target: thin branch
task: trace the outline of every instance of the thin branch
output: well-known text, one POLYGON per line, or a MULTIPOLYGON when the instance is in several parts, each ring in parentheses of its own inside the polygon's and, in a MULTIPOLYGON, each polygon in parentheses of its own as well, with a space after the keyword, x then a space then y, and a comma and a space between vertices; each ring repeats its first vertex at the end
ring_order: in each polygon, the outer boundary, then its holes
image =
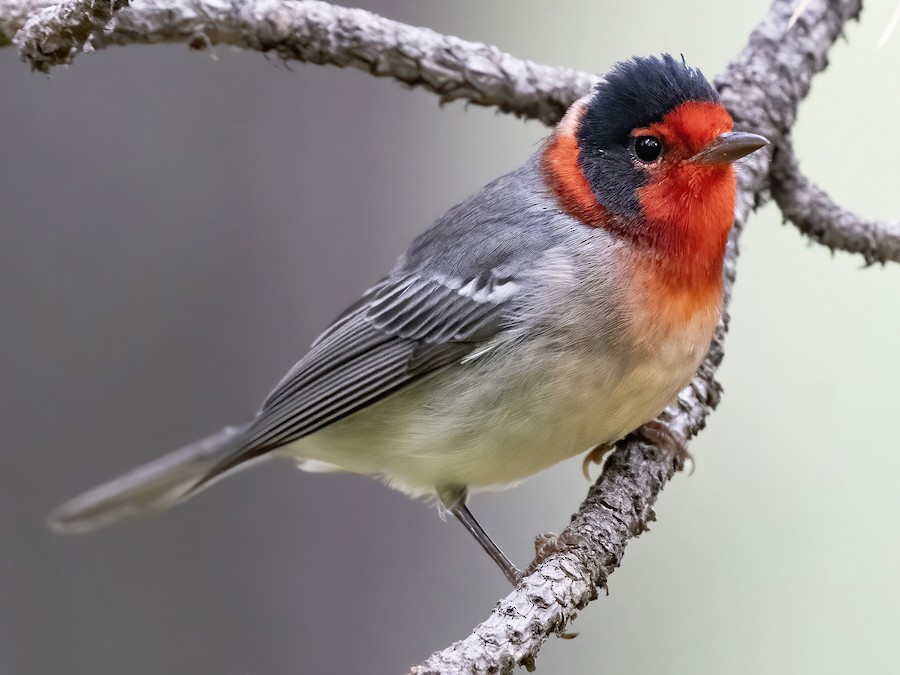
MULTIPOLYGON (((520 665, 532 670, 540 647, 550 635, 562 633, 580 610, 606 586, 607 579, 620 563, 628 540, 646 530, 654 517, 652 508, 658 494, 679 467, 672 453, 643 443, 638 434, 620 443, 573 519, 558 539, 558 551, 547 556, 470 636, 436 653, 410 671, 410 675, 435 675, 451 673, 508 673, 520 665)), ((774 0, 767 16, 752 33, 746 47, 717 80, 717 86, 739 129, 752 129, 777 140, 788 133, 795 120, 797 107, 809 90, 813 76, 825 68, 828 51, 849 19, 857 17, 861 7, 860 0, 813 0, 791 30, 787 30, 795 0, 774 0)), ((660 418, 674 436, 687 439, 697 434, 718 402, 720 388, 714 376, 722 360, 728 319, 726 311, 708 354, 692 382, 660 418)), ((725 305, 727 309, 733 287, 740 234, 750 213, 764 202, 768 185, 769 156, 759 151, 740 164, 735 219, 725 263, 725 305)))
MULTIPOLYGON (((145 1, 118 12, 109 27, 92 18, 85 42, 53 27, 35 30, 50 14, 37 16, 14 39, 28 55, 49 55, 48 65, 68 61, 81 49, 118 44, 180 41, 196 46, 223 44, 276 53, 280 58, 357 68, 435 92, 442 101, 461 99, 553 124, 571 102, 590 88, 594 76, 570 70, 537 65, 511 57, 490 46, 468 42, 390 21, 365 12, 309 1, 201 2, 194 0, 145 1)), ((531 668, 542 644, 551 634, 562 632, 584 606, 596 596, 621 561, 628 540, 646 530, 657 494, 680 467, 677 458, 658 444, 647 444, 639 433, 622 442, 553 549, 469 637, 435 654, 411 672, 421 675, 436 673, 508 673, 519 664, 531 668)), ((739 128, 757 131, 780 143, 792 129, 800 101, 808 94, 813 75, 825 68, 827 52, 848 20, 857 16, 861 0, 806 0, 793 28, 787 29, 797 0, 774 0, 768 15, 752 33, 747 46, 716 83, 739 128)), ((723 313, 723 320, 699 373, 660 418, 673 436, 688 439, 697 433, 720 398, 715 373, 722 359, 728 313, 723 313)), ((747 158, 740 168, 734 226, 725 263, 725 301, 727 306, 735 276, 738 238, 751 211, 765 201, 769 184, 769 155, 761 151, 747 158)), ((22 5, 33 8, 47 0, 0 0, 0 33, 10 39, 24 24, 22 5)))
POLYGON ((363 10, 341 7, 311 0, 250 0, 229 3, 216 0, 140 0, 116 13, 114 22, 108 25, 93 19, 86 7, 108 5, 105 1, 79 0, 46 8, 24 20, 36 6, 46 6, 44 0, 0 0, 0 32, 15 43, 33 68, 45 72, 55 65, 70 63, 78 52, 115 45, 168 42, 184 42, 199 49, 211 45, 229 45, 278 55, 281 59, 356 68, 380 77, 390 77, 412 87, 421 87, 437 95, 443 103, 459 99, 551 124, 557 121, 572 102, 588 91, 597 77, 571 69, 541 65, 514 57, 493 46, 468 41, 396 22, 363 10))
POLYGON ((771 195, 781 210, 784 218, 794 224, 804 234, 813 240, 833 250, 838 249, 863 255, 868 264, 891 261, 900 263, 900 222, 879 222, 864 219, 840 207, 823 191, 807 179, 800 170, 790 140, 787 135, 776 147, 771 166, 771 195))
POLYGON ((894 11, 883 32, 876 45, 877 50, 885 46, 900 22, 900 4, 899 2, 894 11))

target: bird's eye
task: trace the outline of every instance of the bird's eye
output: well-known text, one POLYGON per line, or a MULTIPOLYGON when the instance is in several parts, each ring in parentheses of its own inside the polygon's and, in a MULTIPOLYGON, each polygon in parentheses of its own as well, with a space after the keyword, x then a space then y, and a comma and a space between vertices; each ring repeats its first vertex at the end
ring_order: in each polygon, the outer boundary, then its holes
POLYGON ((634 147, 637 158, 643 162, 650 163, 658 159, 662 151, 662 144, 660 140, 653 136, 641 136, 635 139, 634 147))

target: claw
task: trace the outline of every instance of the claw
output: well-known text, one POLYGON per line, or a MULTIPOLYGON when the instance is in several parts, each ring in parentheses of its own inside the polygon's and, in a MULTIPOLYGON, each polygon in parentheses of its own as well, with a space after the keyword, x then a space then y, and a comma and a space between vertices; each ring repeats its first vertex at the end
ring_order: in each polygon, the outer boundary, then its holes
POLYGON ((601 464, 608 453, 614 449, 615 445, 612 443, 607 443, 598 445, 591 449, 586 455, 583 461, 582 468, 583 475, 588 482, 594 482, 590 474, 590 464, 601 464))

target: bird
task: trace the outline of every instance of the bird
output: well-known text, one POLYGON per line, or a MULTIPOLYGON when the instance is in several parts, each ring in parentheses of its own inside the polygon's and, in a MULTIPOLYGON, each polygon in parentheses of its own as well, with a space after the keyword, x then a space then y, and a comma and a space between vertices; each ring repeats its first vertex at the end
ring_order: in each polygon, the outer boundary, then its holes
POLYGON ((414 498, 431 499, 463 524, 514 585, 521 573, 482 528, 467 506, 470 493, 507 488, 550 466, 584 452, 594 460, 617 441, 657 417, 691 379, 709 347, 720 316, 723 294, 723 262, 735 207, 735 161, 769 144, 763 136, 738 130, 711 83, 684 60, 665 55, 630 58, 615 64, 564 116, 526 162, 448 210, 409 245, 392 270, 330 324, 248 420, 187 445, 65 503, 49 515, 49 527, 60 533, 84 533, 134 515, 161 511, 192 497, 217 481, 263 459, 286 456, 307 472, 343 471, 369 475, 414 498))

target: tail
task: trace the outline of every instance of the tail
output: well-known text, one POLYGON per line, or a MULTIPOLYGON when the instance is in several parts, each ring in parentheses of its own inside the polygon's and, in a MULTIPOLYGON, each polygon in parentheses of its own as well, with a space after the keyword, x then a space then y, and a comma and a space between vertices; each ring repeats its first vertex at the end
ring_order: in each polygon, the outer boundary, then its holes
POLYGON ((67 502, 52 512, 48 519, 48 526, 57 533, 76 534, 92 531, 126 518, 165 510, 190 497, 215 482, 208 479, 213 470, 240 448, 248 425, 227 428, 174 451, 95 488, 67 502))

